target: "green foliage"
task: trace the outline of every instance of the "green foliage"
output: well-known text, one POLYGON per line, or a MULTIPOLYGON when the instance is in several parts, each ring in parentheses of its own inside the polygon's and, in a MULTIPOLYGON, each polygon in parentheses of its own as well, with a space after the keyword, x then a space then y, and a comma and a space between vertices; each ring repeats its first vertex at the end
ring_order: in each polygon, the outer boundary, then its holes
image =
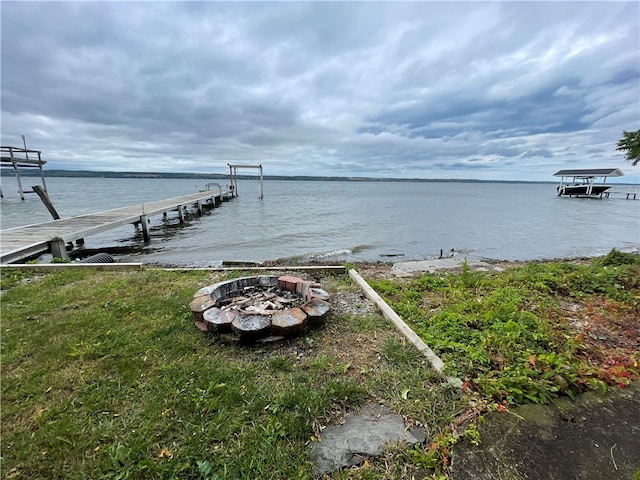
POLYGON ((616 150, 624 152, 627 161, 631 162, 632 166, 636 166, 640 160, 640 129, 636 131, 623 131, 623 137, 618 141, 616 150))
POLYGON ((401 283, 372 279, 371 284, 444 361, 449 374, 463 379, 468 387, 496 400, 516 404, 532 402, 545 403, 560 395, 572 396, 586 389, 604 389, 606 385, 631 374, 624 366, 613 372, 594 367, 578 354, 583 347, 574 335, 567 334, 564 323, 557 319, 564 299, 588 301, 593 297, 623 304, 632 309, 639 309, 640 271, 640 256, 612 250, 607 256, 585 265, 565 262, 532 263, 497 274, 470 270, 464 266, 459 275, 428 274, 401 283))
POLYGON ((597 263, 603 266, 612 266, 635 265, 640 265, 640 255, 636 254, 621 252, 616 249, 612 249, 608 254, 600 259, 597 263))
POLYGON ((56 257, 55 257, 50 260, 50 263, 54 264, 65 263, 71 263, 73 262, 69 259, 64 259, 56 257))
POLYGON ((390 296, 395 295, 401 292, 402 288, 400 284, 391 280, 387 279, 380 279, 375 282, 375 288, 377 292, 381 295, 385 295, 390 296))
POLYGON ((472 423, 467 425, 463 431, 455 434, 449 427, 434 436, 430 444, 426 445, 417 444, 405 452, 407 462, 418 468, 435 470, 434 475, 430 478, 449 478, 447 475, 450 462, 451 450, 453 446, 461 440, 466 439, 476 446, 480 444, 480 434, 475 424, 472 423))
POLYGON ((28 280, 35 275, 33 271, 31 271, 12 268, 4 268, 0 270, 0 285, 3 290, 8 290, 21 283, 28 280))
POLYGON ((420 354, 415 348, 413 348, 405 342, 395 337, 391 337, 383 344, 382 353, 386 359, 390 364, 400 366, 409 364, 419 358, 420 354))

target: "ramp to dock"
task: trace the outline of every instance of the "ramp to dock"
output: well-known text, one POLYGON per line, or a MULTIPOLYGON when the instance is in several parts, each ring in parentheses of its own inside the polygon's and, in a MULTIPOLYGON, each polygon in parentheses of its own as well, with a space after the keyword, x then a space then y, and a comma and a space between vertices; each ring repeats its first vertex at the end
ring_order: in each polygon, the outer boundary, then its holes
POLYGON ((178 197, 88 214, 0 231, 0 262, 5 263, 20 261, 35 255, 51 252, 54 257, 67 258, 66 245, 71 242, 78 241, 83 242, 84 238, 128 224, 141 224, 145 241, 149 241, 148 217, 176 210, 182 223, 184 211, 188 206, 195 206, 200 214, 205 205, 215 205, 231 197, 229 189, 219 189, 178 197))

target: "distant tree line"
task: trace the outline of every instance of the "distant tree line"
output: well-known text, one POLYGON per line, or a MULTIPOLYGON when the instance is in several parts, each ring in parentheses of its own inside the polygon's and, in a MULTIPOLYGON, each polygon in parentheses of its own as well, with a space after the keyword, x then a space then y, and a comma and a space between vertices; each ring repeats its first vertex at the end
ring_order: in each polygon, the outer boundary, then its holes
MULTIPOLYGON (((170 179, 209 179, 225 181, 229 179, 229 174, 214 174, 162 172, 157 173, 149 172, 127 172, 71 170, 53 169, 49 170, 45 168, 45 177, 105 178, 170 179)), ((556 183, 552 181, 534 182, 527 180, 491 180, 469 179, 454 179, 393 178, 357 177, 315 176, 296 176, 264 175, 264 180, 318 181, 380 182, 440 182, 475 183, 556 183)), ((20 175, 25 177, 40 176, 39 171, 35 169, 20 169, 20 175)), ((258 180, 260 176, 254 175, 236 175, 239 180, 258 180)), ((0 175, 14 176, 12 171, 1 169, 0 175)))

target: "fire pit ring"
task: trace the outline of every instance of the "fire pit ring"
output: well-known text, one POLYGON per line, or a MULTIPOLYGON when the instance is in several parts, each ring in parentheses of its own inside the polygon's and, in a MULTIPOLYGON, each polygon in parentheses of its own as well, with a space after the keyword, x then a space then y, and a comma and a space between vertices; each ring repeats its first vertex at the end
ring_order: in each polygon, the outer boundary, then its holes
POLYGON ((306 329, 320 325, 330 310, 329 300, 330 295, 322 289, 320 284, 292 276, 263 276, 243 277, 217 283, 202 288, 196 292, 190 306, 195 325, 201 331, 218 335, 222 340, 245 343, 278 341, 290 336, 302 334, 306 329))

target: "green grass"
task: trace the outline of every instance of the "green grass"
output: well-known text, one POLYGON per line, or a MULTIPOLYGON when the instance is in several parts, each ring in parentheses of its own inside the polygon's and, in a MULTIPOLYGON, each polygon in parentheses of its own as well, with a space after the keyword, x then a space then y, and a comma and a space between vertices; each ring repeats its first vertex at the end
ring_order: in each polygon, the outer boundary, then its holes
MULTIPOLYGON (((445 430, 464 401, 462 397, 439 383, 425 361, 377 314, 362 317, 334 311, 324 327, 285 344, 255 347, 228 346, 195 330, 188 306, 194 291, 219 279, 206 272, 169 272, 161 271, 111 272, 67 271, 32 276, 4 268, 1 327, 2 364, 1 459, 2 475, 8 478, 86 479, 91 478, 135 479, 178 478, 185 479, 314 478, 309 452, 323 425, 339 421, 344 412, 371 400, 381 401, 435 433, 445 430)), ((400 453, 373 463, 366 469, 354 469, 335 473, 334 478, 401 478, 415 466, 400 453)), ((320 279, 331 294, 354 290, 347 276, 320 279)))
MULTIPOLYGON (((322 438, 322 427, 340 422, 344 415, 368 401, 380 401, 427 431, 428 442, 405 451, 392 445, 379 457, 363 465, 333 473, 331 479, 445 478, 450 447, 460 438, 478 439, 474 427, 461 432, 455 426, 500 403, 546 402, 556 396, 628 381, 637 375, 638 350, 635 338, 623 336, 636 328, 640 310, 640 257, 613 251, 604 258, 588 262, 529 263, 500 273, 474 272, 426 274, 413 279, 373 280, 369 282, 444 360, 449 373, 464 379, 465 394, 452 389, 438 379, 426 360, 377 313, 354 314, 336 301, 325 325, 297 339, 276 345, 244 347, 223 344, 195 330, 188 306, 194 292, 207 284, 249 272, 234 272, 223 278, 206 272, 174 272, 155 270, 128 272, 72 271, 36 274, 3 268, 1 308, 1 473, 5 478, 98 479, 185 479, 314 478, 309 449, 322 438), (575 321, 590 324, 590 330, 578 330, 575 321)), ((358 310, 363 300, 347 275, 316 278, 337 300, 342 296, 358 310)))
POLYGON ((640 256, 615 251, 586 265, 566 262, 531 263, 499 273, 472 271, 465 267, 460 274, 427 274, 404 282, 397 280, 372 280, 371 284, 445 362, 448 373, 464 379, 466 388, 477 390, 486 397, 509 403, 547 402, 553 397, 564 394, 572 396, 586 389, 605 388, 607 384, 624 383, 637 376, 639 356, 636 349, 614 344, 595 345, 589 336, 600 339, 591 329, 582 333, 571 326, 570 316, 580 315, 596 326, 603 325, 614 329, 626 322, 627 332, 637 331, 637 319, 640 314, 640 256), (594 361, 595 356, 608 353, 611 358, 594 361), (575 306, 581 313, 567 312, 566 305, 575 306))

